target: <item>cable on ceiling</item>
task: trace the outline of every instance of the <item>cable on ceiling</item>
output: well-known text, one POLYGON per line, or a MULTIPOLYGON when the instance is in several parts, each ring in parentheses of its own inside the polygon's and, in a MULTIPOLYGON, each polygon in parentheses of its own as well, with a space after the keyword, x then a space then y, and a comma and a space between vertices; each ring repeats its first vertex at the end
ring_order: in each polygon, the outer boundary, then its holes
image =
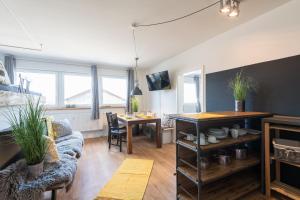
POLYGON ((143 27, 148 27, 160 25, 169 23, 177 21, 191 16, 208 9, 209 8, 214 6, 220 3, 220 0, 217 1, 205 7, 200 9, 193 12, 180 17, 171 19, 169 20, 153 23, 147 24, 143 24, 133 23, 132 26, 134 30, 134 28, 143 27))
POLYGON ((0 46, 8 47, 12 48, 16 48, 28 50, 41 51, 43 47, 43 45, 38 43, 32 36, 29 32, 25 26, 22 22, 13 11, 13 10, 9 8, 9 7, 4 0, 0 0, 0 1, 5 8, 7 9, 10 14, 15 20, 17 23, 21 28, 24 32, 25 34, 32 43, 35 43, 39 45, 40 48, 23 47, 19 46, 3 44, 0 44, 0 46))

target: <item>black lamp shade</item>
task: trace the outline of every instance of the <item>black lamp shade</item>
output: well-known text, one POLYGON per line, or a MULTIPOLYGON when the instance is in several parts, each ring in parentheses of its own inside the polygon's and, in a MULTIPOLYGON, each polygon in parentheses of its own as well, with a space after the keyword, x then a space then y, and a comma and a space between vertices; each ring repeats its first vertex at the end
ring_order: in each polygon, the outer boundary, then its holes
POLYGON ((142 92, 140 88, 136 85, 132 91, 131 92, 131 96, 142 95, 142 92))

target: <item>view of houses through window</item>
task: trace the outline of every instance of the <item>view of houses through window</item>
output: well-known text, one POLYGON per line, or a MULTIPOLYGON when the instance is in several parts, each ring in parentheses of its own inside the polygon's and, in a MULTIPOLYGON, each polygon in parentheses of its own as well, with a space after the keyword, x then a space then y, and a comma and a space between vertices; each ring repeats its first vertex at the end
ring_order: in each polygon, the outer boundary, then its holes
POLYGON ((114 77, 102 77, 102 98, 102 103, 106 105, 109 104, 116 104, 121 105, 126 103, 127 91, 127 80, 126 78, 114 77))
POLYGON ((64 75, 64 104, 67 105, 90 105, 92 97, 91 92, 91 77, 89 76, 75 75, 64 75))
MULTIPOLYGON (((91 93, 91 76, 87 74, 74 73, 74 74, 59 72, 37 71, 27 71, 17 70, 17 74, 30 81, 30 91, 41 93, 45 97, 46 105, 51 106, 63 107, 72 105, 73 106, 87 106, 91 105, 92 94, 91 93)), ((101 105, 125 105, 127 97, 127 77, 123 76, 99 76, 99 100, 101 105)))

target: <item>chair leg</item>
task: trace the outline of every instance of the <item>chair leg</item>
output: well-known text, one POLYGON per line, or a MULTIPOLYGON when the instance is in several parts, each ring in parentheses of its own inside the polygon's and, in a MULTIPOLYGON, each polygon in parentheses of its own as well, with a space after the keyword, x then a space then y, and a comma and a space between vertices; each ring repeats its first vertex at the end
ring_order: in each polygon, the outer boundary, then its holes
POLYGON ((112 135, 110 133, 109 135, 108 141, 109 145, 109 150, 111 147, 111 143, 112 135))
POLYGON ((120 152, 122 152, 122 135, 119 135, 120 145, 120 152))

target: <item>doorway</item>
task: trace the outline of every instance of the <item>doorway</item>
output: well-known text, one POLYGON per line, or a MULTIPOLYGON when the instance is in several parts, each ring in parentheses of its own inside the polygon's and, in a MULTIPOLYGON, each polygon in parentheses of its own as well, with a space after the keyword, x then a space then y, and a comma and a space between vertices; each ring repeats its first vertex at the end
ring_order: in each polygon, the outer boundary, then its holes
POLYGON ((196 113, 205 112, 206 110, 205 93, 206 93, 205 88, 205 74, 204 67, 201 68, 201 69, 182 74, 178 76, 178 86, 177 97, 178 109, 178 113, 196 113))

